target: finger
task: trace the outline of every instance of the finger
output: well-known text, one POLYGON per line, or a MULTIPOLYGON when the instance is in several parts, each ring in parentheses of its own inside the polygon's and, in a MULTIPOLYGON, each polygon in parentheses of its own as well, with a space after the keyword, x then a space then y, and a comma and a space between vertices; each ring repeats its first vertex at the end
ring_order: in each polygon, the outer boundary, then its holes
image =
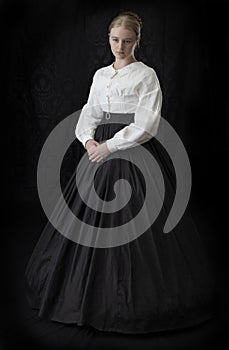
POLYGON ((102 158, 100 157, 102 156, 99 155, 95 156, 93 159, 92 157, 92 162, 98 161, 102 158))
POLYGON ((97 157, 91 160, 92 162, 96 162, 100 159, 97 157))
POLYGON ((90 160, 95 160, 98 156, 99 158, 99 156, 95 154, 91 154, 89 157, 90 160))
POLYGON ((90 153, 87 154, 90 156, 96 156, 97 151, 96 153, 95 150, 96 146, 95 145, 94 149, 90 149, 90 153))

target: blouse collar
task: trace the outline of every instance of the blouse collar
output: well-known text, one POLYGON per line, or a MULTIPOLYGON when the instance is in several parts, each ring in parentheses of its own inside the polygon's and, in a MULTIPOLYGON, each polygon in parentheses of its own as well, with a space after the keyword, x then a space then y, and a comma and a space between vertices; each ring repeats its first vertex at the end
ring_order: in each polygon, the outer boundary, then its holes
POLYGON ((111 73, 115 74, 117 71, 117 73, 119 76, 123 76, 123 75, 135 70, 139 68, 139 66, 143 65, 143 62, 139 61, 134 61, 136 62, 133 62, 119 69, 115 69, 113 66, 113 63, 110 65, 108 67, 111 72, 111 73))

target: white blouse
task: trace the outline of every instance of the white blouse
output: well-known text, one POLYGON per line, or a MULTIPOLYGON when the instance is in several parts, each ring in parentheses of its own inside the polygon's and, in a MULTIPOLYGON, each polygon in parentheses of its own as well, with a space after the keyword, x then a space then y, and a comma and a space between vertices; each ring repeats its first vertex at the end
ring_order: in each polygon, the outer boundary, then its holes
POLYGON ((94 138, 95 131, 103 116, 104 111, 114 113, 134 113, 134 121, 114 134, 114 136, 106 141, 108 149, 111 153, 120 150, 124 150, 138 145, 138 143, 144 143, 156 135, 158 128, 161 114, 162 98, 162 94, 158 78, 153 68, 148 66, 141 61, 137 61, 129 64, 122 68, 115 70, 113 64, 101 68, 96 71, 94 75, 87 103, 83 107, 75 130, 75 134, 78 140, 85 146, 87 140, 94 138))

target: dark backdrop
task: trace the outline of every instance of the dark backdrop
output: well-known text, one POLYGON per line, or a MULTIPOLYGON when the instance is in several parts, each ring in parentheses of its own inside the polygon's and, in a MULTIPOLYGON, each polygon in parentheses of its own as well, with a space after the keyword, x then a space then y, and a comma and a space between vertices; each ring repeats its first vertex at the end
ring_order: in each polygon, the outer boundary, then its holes
MULTIPOLYGON (((97 69, 114 61, 108 45, 107 30, 112 17, 121 10, 133 9, 141 16, 143 23, 141 46, 136 52, 136 57, 155 69, 160 80, 163 92, 163 105, 162 116, 168 120, 179 134, 192 160, 192 165, 196 187, 192 189, 197 192, 200 185, 206 187, 207 183, 202 184, 202 178, 207 168, 212 170, 208 181, 220 170, 217 166, 218 158, 222 156, 226 150, 226 137, 227 129, 225 111, 227 93, 225 77, 226 65, 225 55, 226 13, 221 3, 217 1, 217 6, 207 1, 190 2, 168 1, 136 2, 110 1, 100 4, 91 4, 87 1, 78 1, 74 0, 16 1, 8 0, 1 8, 1 79, 4 98, 4 111, 1 118, 6 124, 3 130, 4 150, 7 154, 7 162, 4 173, 6 180, 4 188, 4 200, 37 200, 36 179, 36 170, 39 154, 46 138, 53 128, 64 118, 75 111, 80 109, 86 101, 93 74, 97 69)), ((69 158, 83 148, 77 139, 69 158)))
MULTIPOLYGON (((107 30, 111 19, 122 10, 136 11, 142 19, 143 23, 142 37, 140 47, 136 52, 136 58, 153 67, 156 71, 161 84, 163 95, 162 116, 170 122, 181 138, 187 150, 192 165, 193 183, 190 204, 200 226, 210 254, 213 259, 223 287, 226 262, 226 227, 227 179, 226 168, 228 161, 228 140, 227 97, 228 91, 227 46, 228 34, 227 29, 228 1, 218 1, 213 4, 208 1, 112 1, 91 4, 88 0, 81 1, 73 0, 25 0, 17 1, 0 1, 1 14, 0 22, 1 54, 0 58, 1 80, 1 99, 2 199, 2 211, 6 220, 2 240, 8 233, 8 227, 20 216, 21 229, 11 226, 12 234, 11 239, 15 242, 20 241, 21 245, 28 244, 27 253, 21 273, 39 235, 40 229, 45 220, 39 201, 36 184, 36 174, 39 155, 46 138, 56 125, 67 116, 80 109, 86 101, 95 70, 114 61, 108 43, 107 30), (31 209, 36 202, 38 206, 33 213, 35 220, 31 225, 30 232, 25 233, 23 228, 31 219, 31 209), (33 243, 28 243, 33 228, 36 233, 33 243)), ((74 167, 74 161, 84 150, 80 142, 76 139, 66 154, 62 166, 62 182, 67 181, 74 167)), ((12 285, 7 282, 6 295, 14 285, 13 274, 10 280, 12 285)), ((18 253, 13 258, 12 266, 17 263, 18 253)))

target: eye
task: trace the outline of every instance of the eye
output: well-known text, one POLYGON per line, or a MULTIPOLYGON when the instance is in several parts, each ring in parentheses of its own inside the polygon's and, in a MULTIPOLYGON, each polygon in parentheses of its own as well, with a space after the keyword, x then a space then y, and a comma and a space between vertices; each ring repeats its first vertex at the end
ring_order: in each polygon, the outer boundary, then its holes
POLYGON ((117 38, 113 38, 112 40, 117 42, 119 40, 117 38))
POLYGON ((132 42, 129 40, 125 40, 126 45, 127 44, 130 44, 132 42))

